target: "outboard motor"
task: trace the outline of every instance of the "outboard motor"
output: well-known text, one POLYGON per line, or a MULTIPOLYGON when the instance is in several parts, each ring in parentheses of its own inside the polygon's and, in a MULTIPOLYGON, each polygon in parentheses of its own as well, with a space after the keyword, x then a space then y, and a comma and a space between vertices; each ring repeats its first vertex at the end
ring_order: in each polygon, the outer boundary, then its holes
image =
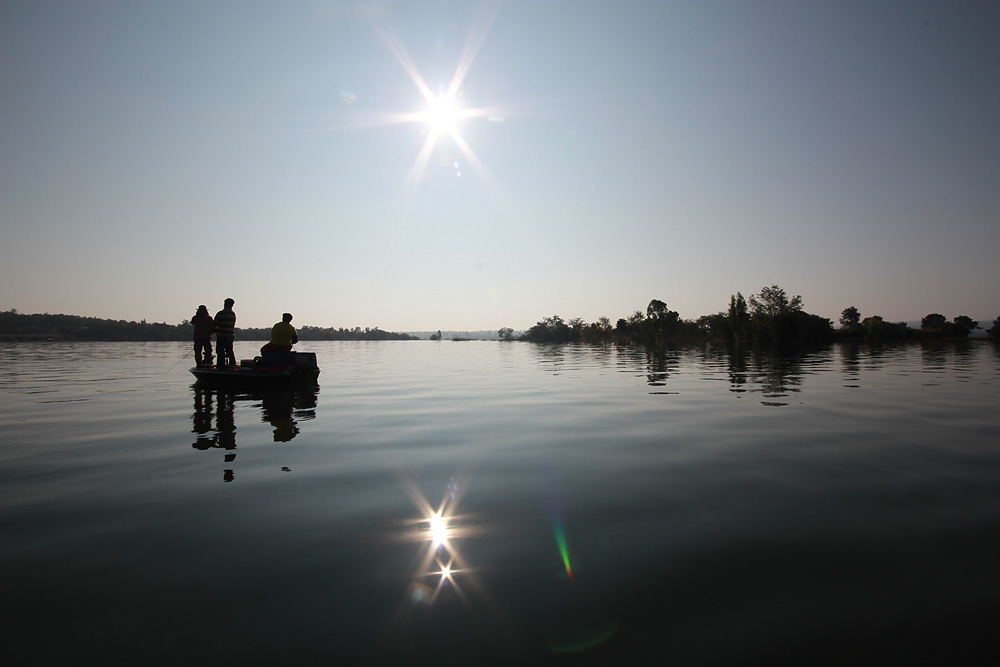
POLYGON ((293 364, 296 368, 309 369, 317 369, 318 367, 315 353, 309 352, 292 352, 293 356, 293 364))

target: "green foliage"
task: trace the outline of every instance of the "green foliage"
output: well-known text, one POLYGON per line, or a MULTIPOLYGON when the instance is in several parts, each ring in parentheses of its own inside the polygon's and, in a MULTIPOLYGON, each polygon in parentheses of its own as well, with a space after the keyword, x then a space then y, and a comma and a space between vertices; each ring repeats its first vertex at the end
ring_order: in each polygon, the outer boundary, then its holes
POLYGON ((952 338, 967 338, 978 326, 978 322, 965 315, 956 316, 952 322, 948 322, 945 316, 938 313, 932 313, 921 319, 921 330, 927 335, 935 337, 952 338))
POLYGON ((681 320, 678 313, 669 309, 664 302, 654 299, 649 304, 645 313, 637 310, 630 317, 619 319, 613 328, 609 317, 600 317, 597 322, 588 324, 579 317, 565 321, 559 316, 546 317, 524 333, 520 340, 535 342, 563 343, 568 342, 605 343, 616 341, 621 344, 636 343, 658 345, 699 339, 699 328, 697 324, 681 320))
MULTIPOLYGON (((118 320, 114 320, 58 314, 21 314, 14 311, 0 312, 0 336, 10 339, 21 340, 142 341, 192 341, 193 330, 188 320, 176 325, 118 320)), ((404 333, 385 332, 377 328, 335 329, 304 326, 297 329, 302 340, 406 340, 414 338, 404 333)), ((262 328, 236 328, 237 340, 270 340, 270 327, 262 328)))
MULTIPOLYGON (((892 340, 898 340, 908 338, 915 334, 915 330, 910 329, 905 322, 894 323, 885 321, 881 316, 876 315, 871 317, 865 318, 860 325, 860 329, 866 338, 873 341, 892 340)), ((853 330, 847 333, 854 334, 853 330)))
POLYGON ((679 314, 669 309, 665 302, 655 299, 649 302, 646 312, 646 318, 641 322, 640 336, 645 343, 660 344, 676 341, 680 337, 681 331, 679 314))
POLYGON ((76 340, 99 341, 144 341, 191 340, 193 331, 189 324, 171 325, 164 323, 154 323, 104 319, 58 314, 21 314, 13 310, 0 313, 0 334, 6 338, 20 340, 76 340))
POLYGON ((503 341, 507 341, 508 342, 513 340, 514 329, 508 327, 503 327, 498 330, 498 338, 503 341))
POLYGON ((727 319, 733 340, 737 343, 741 343, 745 341, 747 337, 750 321, 750 315, 748 310, 746 301, 741 293, 737 291, 737 294, 731 296, 727 319))
POLYGON ((941 329, 946 325, 947 319, 945 316, 938 313, 932 313, 921 319, 921 329, 941 329))
POLYGON ((756 318, 774 320, 790 312, 796 312, 802 310, 802 297, 798 295, 789 300, 784 290, 775 284, 769 287, 764 287, 758 295, 751 295, 749 302, 752 316, 756 318))
POLYGON ((995 341, 1000 341, 1000 316, 993 321, 992 326, 987 330, 987 334, 989 338, 995 341))
POLYGON ((571 342, 573 330, 558 314, 553 316, 544 318, 526 332, 522 338, 532 342, 545 342, 560 343, 571 342))
MULTIPOLYGON (((750 319, 749 324, 749 337, 759 343, 786 344, 801 341, 809 341, 829 338, 832 334, 832 324, 829 319, 805 313, 802 308, 802 297, 797 295, 789 299, 784 290, 777 285, 762 288, 759 294, 751 296, 749 300, 750 319)), ((731 308, 735 307, 735 303, 731 298, 731 308)))
POLYGON ((730 342, 736 340, 737 337, 731 326, 729 314, 720 312, 716 314, 703 316, 696 321, 696 325, 702 338, 719 342, 730 342))
POLYGON ((609 318, 603 318, 599 328, 602 336, 606 339, 614 338, 620 343, 640 343, 650 345, 674 344, 678 342, 698 340, 702 332, 697 323, 681 320, 678 313, 669 309, 665 302, 654 299, 649 302, 645 313, 637 310, 627 318, 619 319, 612 333, 609 318))
POLYGON ((867 336, 868 336, 874 339, 880 339, 883 337, 885 326, 884 319, 880 316, 876 315, 865 319, 862 324, 867 336))
POLYGON ((581 333, 581 341, 589 343, 598 343, 602 344, 610 342, 615 339, 615 330, 612 328, 609 317, 601 317, 595 322, 585 326, 581 333))
POLYGON ((858 327, 860 324, 860 313, 856 307, 850 306, 842 311, 840 319, 840 323, 843 327, 848 328, 858 327))
MULTIPOLYGON (((325 328, 310 326, 303 326, 298 329, 300 340, 366 340, 370 341, 393 340, 417 340, 418 338, 405 333, 390 332, 382 330, 378 327, 335 328, 331 327, 325 328)), ((270 328, 258 330, 247 330, 243 333, 237 328, 237 340, 241 337, 251 339, 268 340, 270 336, 270 328), (263 337, 258 338, 249 336, 251 331, 263 333, 263 337)))
POLYGON ((956 336, 961 337, 968 337, 974 330, 978 328, 978 323, 967 316, 962 315, 954 318, 952 327, 953 326, 956 336))
POLYGON ((789 299, 781 287, 773 285, 763 289, 759 295, 753 295, 750 306, 740 293, 731 296, 728 312, 701 317, 696 321, 684 320, 663 301, 656 299, 650 301, 645 311, 636 310, 630 316, 618 319, 613 328, 609 318, 603 317, 597 322, 588 325, 578 317, 567 322, 557 315, 545 318, 529 329, 520 339, 533 342, 574 342, 605 343, 613 340, 620 344, 637 343, 657 347, 697 341, 788 343, 792 342, 824 340, 833 335, 831 320, 803 312, 801 295, 789 299))

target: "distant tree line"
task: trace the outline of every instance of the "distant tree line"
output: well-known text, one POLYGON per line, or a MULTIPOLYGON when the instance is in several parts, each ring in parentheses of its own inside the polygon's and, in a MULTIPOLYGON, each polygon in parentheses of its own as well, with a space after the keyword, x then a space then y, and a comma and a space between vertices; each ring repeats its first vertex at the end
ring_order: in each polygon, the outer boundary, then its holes
MULTIPOLYGON (((360 340, 376 341, 387 340, 419 340, 419 338, 405 333, 389 332, 376 327, 333 328, 333 327, 324 328, 305 325, 297 328, 301 340, 321 340, 325 341, 360 340)), ((269 340, 271 327, 265 328, 258 328, 238 329, 238 336, 242 334, 246 339, 269 340)))
MULTIPOLYGON (((933 312, 922 318, 920 330, 911 328, 904 322, 887 322, 879 315, 862 318, 858 309, 852 306, 843 310, 840 319, 841 328, 838 333, 843 337, 877 339, 936 338, 966 338, 979 326, 978 322, 965 315, 957 316, 950 323, 944 315, 933 312)), ((1000 317, 986 333, 992 339, 996 339, 1000 331, 1000 317)))
MULTIPOLYGON (((748 299, 738 292, 731 296, 728 310, 693 320, 684 320, 663 301, 652 299, 644 312, 638 310, 612 325, 609 318, 603 317, 590 324, 577 317, 566 321, 558 315, 545 317, 518 338, 508 326, 497 331, 501 340, 557 343, 578 342, 658 345, 710 341, 731 344, 782 344, 823 342, 838 338, 865 338, 878 340, 916 338, 967 338, 979 324, 967 316, 959 316, 950 322, 942 315, 934 313, 924 318, 920 330, 911 328, 904 322, 890 323, 876 315, 862 319, 858 310, 852 306, 843 311, 839 329, 834 329, 831 319, 805 312, 801 295, 790 296, 778 284, 765 287, 748 299)), ((1000 317, 987 332, 992 339, 1000 339, 1000 317)))
MULTIPOLYGON (((59 314, 22 314, 12 309, 0 314, 0 337, 9 340, 126 341, 188 341, 192 339, 193 328, 187 319, 178 324, 155 323, 115 320, 59 314)), ((378 328, 325 328, 305 326, 297 328, 301 340, 411 340, 416 338, 407 334, 384 331, 378 328)), ((270 339, 270 328, 236 328, 237 340, 260 340, 265 341, 270 339)))

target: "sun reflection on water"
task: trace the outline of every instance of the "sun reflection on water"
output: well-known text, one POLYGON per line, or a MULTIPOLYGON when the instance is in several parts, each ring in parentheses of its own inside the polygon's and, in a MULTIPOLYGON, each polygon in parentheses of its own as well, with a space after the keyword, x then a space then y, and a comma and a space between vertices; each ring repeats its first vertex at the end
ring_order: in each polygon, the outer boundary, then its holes
POLYGON ((460 499, 459 486, 454 477, 449 480, 442 499, 437 508, 433 507, 411 481, 404 482, 404 487, 422 516, 410 522, 418 529, 409 533, 411 538, 423 543, 410 587, 410 598, 413 603, 428 606, 435 603, 445 589, 453 590, 461 599, 465 596, 455 576, 469 574, 469 569, 463 561, 457 545, 457 539, 469 536, 469 528, 463 524, 463 517, 456 513, 460 499))
MULTIPOLYGON (((580 653, 604 642, 615 632, 617 626, 601 618, 595 627, 592 613, 577 614, 575 608, 527 632, 513 624, 489 591, 483 572, 478 573, 463 557, 461 543, 474 536, 496 537, 497 531, 503 532, 502 524, 491 526, 484 524, 482 516, 459 512, 463 492, 467 490, 467 479, 451 477, 440 502, 433 506, 412 480, 404 479, 400 482, 416 508, 416 516, 404 522, 406 541, 417 545, 416 559, 406 575, 408 583, 401 591, 403 595, 387 627, 387 647, 405 647, 442 637, 441 630, 481 633, 480 640, 517 652, 523 646, 543 648, 553 654, 580 653)), ((545 469, 538 480, 541 503, 546 513, 559 557, 558 574, 550 579, 563 582, 556 584, 560 599, 582 601, 571 559, 565 520, 566 509, 562 478, 555 469, 545 469)))

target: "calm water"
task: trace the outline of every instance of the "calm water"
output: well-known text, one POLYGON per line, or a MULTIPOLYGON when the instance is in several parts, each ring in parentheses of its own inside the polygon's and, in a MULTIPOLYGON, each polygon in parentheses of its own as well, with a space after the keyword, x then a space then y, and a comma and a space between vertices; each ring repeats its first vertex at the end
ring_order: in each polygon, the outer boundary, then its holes
MULTIPOLYGON (((5 621, 16 662, 245 663, 560 663, 667 660, 675 664, 743 664, 756 660, 793 659, 805 665, 853 659, 973 661, 978 647, 992 646, 1000 596, 1000 357, 990 344, 874 349, 837 346, 797 356, 735 355, 702 347, 652 354, 628 348, 548 347, 513 342, 302 343, 300 349, 317 352, 323 371, 317 391, 248 395, 192 388, 186 344, 16 344, 5 350, 0 373, 2 576, 5 621)), ((255 343, 237 343, 237 356, 251 356, 255 343)))

